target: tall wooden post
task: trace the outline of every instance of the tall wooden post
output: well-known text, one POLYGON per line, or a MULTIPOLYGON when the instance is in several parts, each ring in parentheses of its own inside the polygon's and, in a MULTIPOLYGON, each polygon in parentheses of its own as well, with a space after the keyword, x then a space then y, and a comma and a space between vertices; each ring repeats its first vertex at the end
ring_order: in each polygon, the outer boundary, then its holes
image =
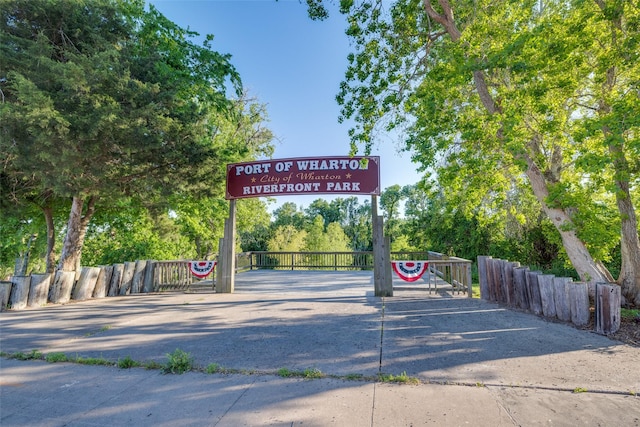
POLYGON ((373 246, 374 268, 374 292, 376 297, 393 296, 393 290, 391 274, 390 245, 389 239, 384 237, 383 217, 377 215, 377 195, 372 195, 371 203, 372 211, 372 229, 373 246))
POLYGON ((220 258, 218 267, 220 269, 216 286, 216 292, 221 293, 233 293, 235 282, 235 234, 236 216, 235 212, 236 208, 236 199, 230 199, 229 216, 225 222, 224 239, 219 257, 220 258))

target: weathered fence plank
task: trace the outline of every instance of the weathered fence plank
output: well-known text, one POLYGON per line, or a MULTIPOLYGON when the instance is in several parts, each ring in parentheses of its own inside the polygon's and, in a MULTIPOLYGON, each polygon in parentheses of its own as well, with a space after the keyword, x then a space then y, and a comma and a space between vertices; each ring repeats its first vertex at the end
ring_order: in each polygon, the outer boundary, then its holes
POLYGON ((493 272, 493 267, 495 260, 491 257, 487 257, 485 264, 487 285, 486 298, 484 298, 488 301, 495 301, 495 280, 493 272))
POLYGON ((93 294, 100 271, 100 267, 83 267, 79 278, 73 290, 72 299, 76 300, 81 301, 91 298, 93 294))
POLYGON ((499 271, 498 271, 500 283, 500 291, 499 289, 500 297, 499 302, 508 304, 509 300, 509 292, 506 273, 506 265, 508 264, 508 260, 500 260, 498 264, 499 271))
POLYGON ((95 287, 92 296, 94 298, 102 298, 106 297, 113 272, 113 265, 109 266, 101 266, 99 274, 97 278, 95 287))
POLYGON ((542 303, 540 290, 538 278, 543 273, 539 271, 528 271, 527 274, 527 291, 530 305, 530 309, 534 314, 539 315, 543 314, 542 303))
POLYGON ((520 267, 520 263, 516 262, 505 262, 503 265, 502 275, 505 285, 503 289, 505 290, 506 303, 512 306, 516 306, 517 302, 516 291, 516 285, 514 279, 514 270, 519 267, 520 267))
POLYGON ((542 310, 545 317, 551 318, 555 318, 556 314, 554 290, 554 275, 543 275, 538 276, 538 282, 541 295, 542 310))
POLYGON ((124 264, 120 263, 120 264, 113 264, 113 270, 109 286, 107 296, 114 296, 119 295, 122 278, 124 270, 124 264))
POLYGON ((58 270, 55 275, 54 282, 50 289, 49 300, 53 303, 65 303, 69 302, 75 279, 75 271, 66 271, 58 270))
POLYGON ((12 286, 12 282, 8 281, 0 281, 0 311, 4 311, 7 310, 11 291, 12 286))
POLYGON ((50 287, 51 283, 51 276, 50 272, 45 274, 32 274, 28 301, 28 307, 38 307, 46 305, 50 287))
POLYGON ((124 262, 124 269, 121 282, 119 291, 119 295, 126 295, 130 292, 132 284, 133 277, 134 275, 136 262, 124 262))
POLYGON ((571 322, 571 313, 570 309, 568 285, 573 279, 564 277, 559 278, 557 277, 553 279, 554 285, 554 294, 556 311, 556 315, 559 320, 567 322, 571 322))
POLYGON ((145 260, 138 260, 135 264, 134 274, 133 275, 131 287, 131 293, 133 294, 142 292, 143 286, 143 282, 147 261, 145 260))
POLYGON ((143 282, 143 292, 148 293, 153 292, 154 288, 154 280, 153 282, 154 277, 155 261, 148 260, 146 267, 143 282))
POLYGON ((615 284, 611 285, 604 283, 598 283, 596 286, 595 320, 596 324, 595 329, 597 333, 606 335, 614 333, 618 331, 620 327, 621 287, 615 284))
POLYGON ((478 273, 479 285, 480 297, 482 300, 489 301, 489 280, 487 267, 491 258, 490 256, 480 256, 477 259, 478 273))
POLYGON ((570 301, 571 321, 575 326, 583 326, 588 324, 590 316, 589 307, 589 303, 588 288, 586 284, 581 282, 573 282, 568 284, 570 301))
POLYGON ((502 287, 502 280, 501 267, 503 260, 497 259, 492 260, 492 274, 493 278, 492 282, 493 286, 492 291, 492 301, 497 302, 502 302, 502 295, 501 291, 502 287))
POLYGON ((12 309, 19 310, 23 309, 27 307, 28 298, 29 294, 31 278, 30 276, 12 276, 11 279, 12 284, 10 299, 9 303, 12 309))
POLYGON ((529 305, 527 289, 526 284, 526 276, 529 269, 528 267, 520 267, 513 270, 513 277, 515 292, 515 305, 520 308, 527 310, 529 309, 529 305))

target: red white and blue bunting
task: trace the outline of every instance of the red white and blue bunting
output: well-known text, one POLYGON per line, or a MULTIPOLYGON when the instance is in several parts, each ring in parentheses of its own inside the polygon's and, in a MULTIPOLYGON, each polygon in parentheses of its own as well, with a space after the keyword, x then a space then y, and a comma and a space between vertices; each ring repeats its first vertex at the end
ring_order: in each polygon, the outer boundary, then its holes
POLYGON ((193 275, 199 278, 203 278, 207 276, 214 270, 217 263, 216 261, 190 261, 189 266, 190 270, 193 275))
POLYGON ((419 280, 424 274, 428 268, 428 261, 392 261, 392 267, 396 274, 403 280, 409 282, 413 282, 419 280))

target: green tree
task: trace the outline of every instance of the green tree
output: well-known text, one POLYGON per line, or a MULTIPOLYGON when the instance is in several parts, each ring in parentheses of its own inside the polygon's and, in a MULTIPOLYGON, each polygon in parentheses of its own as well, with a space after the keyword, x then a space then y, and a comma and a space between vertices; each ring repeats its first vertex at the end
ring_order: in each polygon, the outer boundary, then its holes
POLYGON ((336 222, 331 222, 327 227, 326 232, 326 236, 327 248, 322 250, 328 251, 345 252, 350 251, 349 244, 349 238, 345 233, 341 225, 336 222))
POLYGON ((263 251, 267 250, 268 242, 271 236, 270 229, 271 218, 265 202, 259 199, 241 199, 237 201, 237 231, 240 239, 241 249, 244 251, 263 251))
POLYGON ((616 0, 541 1, 537 0, 461 1, 453 5, 448 1, 399 0, 390 4, 379 1, 344 1, 340 3, 350 25, 347 31, 355 46, 337 101, 342 105, 342 119, 356 119, 351 134, 355 152, 361 144, 368 152, 375 134, 403 127, 407 148, 415 150, 414 159, 426 167, 434 167, 446 189, 467 196, 464 208, 470 213, 482 200, 501 205, 516 180, 526 180, 545 214, 557 230, 568 257, 584 282, 611 281, 612 277, 602 262, 617 241, 593 238, 609 224, 610 216, 601 208, 611 201, 603 191, 616 196, 624 246, 621 275, 624 294, 632 301, 640 299, 637 262, 640 256, 631 188, 637 173, 638 146, 637 139, 638 100, 636 94, 638 75, 638 7, 631 2, 616 0), (597 139, 599 144, 585 144, 587 139, 597 139), (576 192, 585 198, 570 197, 576 192))
POLYGON ((350 242, 350 247, 355 251, 363 251, 372 250, 372 215, 370 202, 367 199, 361 206, 356 196, 345 199, 344 203, 346 214, 346 219, 343 228, 350 242))
MULTIPOLYGON (((229 62, 229 57, 211 50, 211 36, 200 47, 189 40, 197 34, 177 27, 151 6, 146 12, 142 0, 116 2, 105 0, 2 0, 0 7, 0 87, 4 101, 0 106, 0 153, 11 161, 10 172, 33 180, 41 192, 51 191, 56 198, 70 198, 72 202, 59 264, 60 269, 74 270, 79 262, 88 225, 101 201, 107 204, 120 197, 134 196, 147 201, 160 200, 179 191, 193 191, 218 180, 229 153, 216 151, 211 141, 217 124, 214 120, 221 111, 233 111, 225 93, 228 82, 240 93, 239 77, 229 62)), ((232 157, 243 147, 235 147, 232 157)))
MULTIPOLYGON (((209 185, 195 193, 191 192, 182 192, 173 197, 177 223, 182 225, 183 232, 190 236, 196 247, 196 255, 198 259, 208 259, 218 250, 219 240, 223 235, 225 219, 228 215, 228 203, 224 198, 225 168, 212 165, 219 174, 214 181, 208 180, 209 185)), ((262 157, 269 157, 273 154, 272 133, 264 127, 267 117, 265 107, 254 100, 243 98, 234 102, 234 114, 217 114, 215 131, 211 139, 216 151, 224 154, 228 162, 250 161, 262 157)), ((265 203, 255 199, 244 199, 237 202, 237 235, 248 244, 247 240, 256 227, 260 228, 269 227, 269 217, 265 203)), ((267 234, 260 245, 265 246, 268 239, 267 234)))
POLYGON ((379 197, 380 207, 383 211, 384 225, 384 232, 390 239, 393 247, 394 240, 400 237, 402 220, 400 216, 401 203, 405 197, 405 192, 400 185, 395 184, 384 189, 379 197))
POLYGON ((297 229, 292 225, 283 225, 277 227, 273 233, 272 236, 267 245, 268 251, 277 252, 281 251, 284 252, 301 252, 305 246, 305 242, 307 231, 297 229))
POLYGON ((275 229, 281 226, 290 225, 297 229, 303 229, 307 221, 303 212, 299 211, 297 205, 292 202, 285 202, 278 208, 273 211, 273 215, 274 219, 272 225, 275 229))
POLYGON ((181 234, 181 228, 166 212, 149 210, 139 205, 133 200, 126 201, 121 199, 111 207, 99 210, 95 215, 88 228, 85 240, 83 261, 88 265, 107 265, 142 259, 166 260, 175 259, 192 259, 195 254, 195 249, 190 240, 188 235, 181 234))
POLYGON ((317 215, 319 215, 323 217, 325 223, 325 227, 334 222, 345 225, 347 215, 346 208, 346 201, 342 198, 337 198, 328 202, 323 199, 315 199, 305 210, 306 218, 307 216, 309 222, 313 222, 317 215))
POLYGON ((321 215, 317 215, 306 229, 306 235, 303 250, 308 252, 315 251, 325 251, 329 244, 325 231, 324 219, 321 215))

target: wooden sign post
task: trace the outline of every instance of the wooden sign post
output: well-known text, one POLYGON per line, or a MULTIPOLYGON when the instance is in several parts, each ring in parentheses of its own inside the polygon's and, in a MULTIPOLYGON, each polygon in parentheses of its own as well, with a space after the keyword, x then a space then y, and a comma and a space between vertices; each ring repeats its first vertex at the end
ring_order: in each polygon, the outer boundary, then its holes
POLYGON ((221 293, 233 293, 235 282, 235 245, 236 203, 236 199, 231 199, 229 206, 229 216, 225 222, 224 237, 222 240, 219 256, 218 267, 219 271, 217 277, 216 292, 221 293))
POLYGON ((390 242, 389 238, 384 236, 384 228, 383 217, 377 215, 377 195, 371 195, 372 217, 372 228, 374 267, 374 295, 380 297, 393 296, 393 291, 391 271, 390 246, 390 242))

